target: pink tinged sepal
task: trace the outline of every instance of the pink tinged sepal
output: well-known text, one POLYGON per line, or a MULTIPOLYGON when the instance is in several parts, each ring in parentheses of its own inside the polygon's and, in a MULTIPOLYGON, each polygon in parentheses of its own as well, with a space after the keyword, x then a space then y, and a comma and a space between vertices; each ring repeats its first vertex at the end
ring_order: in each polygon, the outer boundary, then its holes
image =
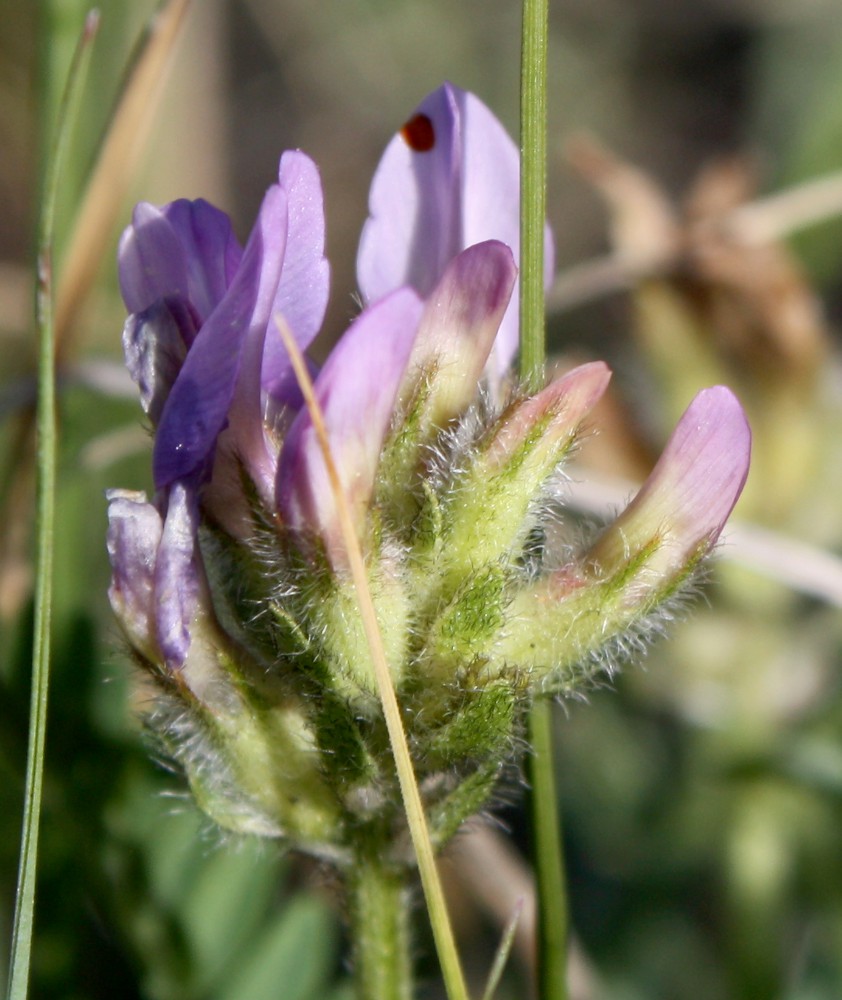
MULTIPOLYGON (((319 331, 323 321, 329 295, 329 265, 325 255, 325 224, 322 188, 317 166, 300 150, 282 154, 279 169, 279 184, 286 194, 288 206, 287 241, 280 281, 272 308, 272 315, 281 314, 301 349, 305 350, 319 331)), ((270 330, 264 350, 261 375, 262 387, 270 396, 283 402, 288 394, 291 371, 290 361, 279 337, 270 330)))
POLYGON ((497 563, 501 558, 519 557, 526 537, 542 515, 540 500, 557 475, 561 465, 584 421, 607 387, 611 372, 602 362, 594 362, 575 369, 555 381, 536 396, 514 403, 502 413, 488 443, 478 451, 472 463, 458 479, 451 504, 445 515, 449 544, 440 561, 440 569, 452 584, 480 566, 497 563))
POLYGON ((510 248, 498 241, 487 241, 464 250, 448 263, 442 276, 427 299, 407 374, 410 380, 419 371, 429 373, 430 383, 424 422, 440 429, 464 411, 476 396, 478 384, 514 288, 517 271, 510 248))
POLYGON ((514 405, 504 413, 484 457, 487 472, 499 471, 526 449, 534 454, 533 461, 543 464, 549 458, 552 462, 569 446, 584 420, 605 392, 612 374, 604 362, 593 362, 578 367, 560 377, 534 396, 514 405))
MULTIPOLYGON (((422 303, 414 292, 406 288, 392 294, 363 312, 346 332, 332 352, 315 383, 316 396, 324 416, 331 451, 359 538, 364 535, 366 513, 373 493, 382 448, 422 315, 422 303)), ((277 483, 277 502, 283 520, 297 535, 319 537, 334 569, 346 568, 346 553, 339 522, 335 499, 319 442, 308 411, 303 409, 290 427, 281 452, 277 483)))
MULTIPOLYGON (((517 262, 519 254, 519 155, 514 143, 491 111, 476 96, 447 83, 428 96, 388 145, 375 174, 369 197, 369 217, 362 232, 357 262, 358 285, 369 302, 407 283, 425 296, 431 292, 450 261, 462 249, 493 238, 509 245, 517 262)), ((517 296, 516 291, 504 316, 487 371, 492 384, 498 384, 517 350, 518 336, 517 296)), ((554 266, 552 237, 548 228, 545 237, 545 282, 550 282, 554 266)))
POLYGON ((716 386, 699 392, 683 415, 652 472, 632 502, 598 540, 586 557, 598 577, 614 576, 639 562, 640 568, 623 599, 625 604, 646 593, 666 588, 689 572, 715 544, 746 482, 750 460, 751 433, 744 411, 733 393, 725 386, 716 386))
POLYGON ((244 357, 247 370, 255 372, 256 389, 249 388, 246 400, 237 407, 235 437, 242 456, 255 478, 267 475, 270 461, 263 438, 259 377, 263 343, 277 289, 285 247, 287 206, 285 194, 275 185, 267 193, 238 270, 226 294, 199 331, 164 406, 156 438, 152 464, 157 488, 207 470, 219 434, 227 424, 244 357))

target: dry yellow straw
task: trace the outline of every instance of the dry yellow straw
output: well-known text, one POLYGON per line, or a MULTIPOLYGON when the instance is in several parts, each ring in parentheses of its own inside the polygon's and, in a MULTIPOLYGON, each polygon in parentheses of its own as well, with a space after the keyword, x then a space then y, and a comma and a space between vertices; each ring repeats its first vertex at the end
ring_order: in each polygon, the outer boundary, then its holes
POLYGON ((276 315, 275 320, 290 358, 320 445, 336 505, 363 625, 370 651, 403 799, 404 805, 443 976, 450 1000, 469 1000, 450 922, 424 811, 401 718, 400 712, 377 621, 362 554, 348 505, 331 452, 322 413, 300 350, 282 317, 276 315))
POLYGON ((68 336, 91 289, 108 244, 115 221, 122 207, 133 172, 132 168, 141 154, 156 114, 174 47, 191 0, 168 0, 151 21, 118 103, 94 167, 63 263, 63 268, 56 295, 55 331, 57 355, 63 356, 67 349, 68 336))

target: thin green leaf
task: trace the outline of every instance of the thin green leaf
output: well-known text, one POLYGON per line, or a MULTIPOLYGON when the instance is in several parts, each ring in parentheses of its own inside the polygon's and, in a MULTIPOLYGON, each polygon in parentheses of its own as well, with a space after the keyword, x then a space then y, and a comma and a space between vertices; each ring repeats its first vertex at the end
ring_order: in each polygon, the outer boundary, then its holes
POLYGON ((63 159, 76 117, 86 71, 99 21, 98 13, 92 12, 87 17, 71 66, 59 113, 56 132, 45 178, 38 238, 36 317, 39 339, 39 393, 37 418, 38 440, 37 552, 34 637, 30 721, 23 822, 8 990, 9 1000, 25 1000, 28 990, 34 915, 35 891, 46 728, 49 671, 56 458, 54 343, 52 257, 56 198, 63 159))
POLYGON ((496 991, 514 942, 518 923, 522 914, 524 902, 522 898, 517 904, 509 920, 495 954, 485 990, 482 995, 482 1000, 493 1000, 493 996, 496 991))

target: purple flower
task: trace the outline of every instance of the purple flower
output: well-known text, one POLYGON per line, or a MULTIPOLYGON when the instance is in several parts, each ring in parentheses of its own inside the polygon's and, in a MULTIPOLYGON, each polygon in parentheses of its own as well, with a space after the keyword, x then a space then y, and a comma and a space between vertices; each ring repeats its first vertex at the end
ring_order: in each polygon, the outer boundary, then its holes
POLYGON ((128 363, 150 417, 157 423, 153 468, 157 489, 196 474, 208 476, 219 436, 226 429, 237 453, 265 500, 271 500, 274 486, 273 446, 263 426, 263 412, 282 396, 290 361, 267 333, 273 313, 281 312, 304 349, 320 329, 328 295, 328 265, 323 256, 324 228, 321 187, 315 165, 299 151, 282 156, 278 183, 268 190, 244 251, 237 243, 227 217, 204 201, 177 201, 160 210, 148 204, 139 205, 119 244, 120 284, 130 315, 123 335, 128 363))
POLYGON ((109 525, 107 544, 113 570, 109 599, 135 650, 151 665, 164 664, 171 669, 181 667, 187 659, 192 633, 198 618, 210 614, 203 573, 195 543, 198 515, 195 493, 178 482, 168 493, 164 515, 140 493, 116 490, 109 491, 109 525))
MULTIPOLYGON (((417 748, 419 776, 446 828, 454 828, 449 793, 480 767, 488 794, 499 764, 511 754, 520 711, 536 688, 563 690, 609 645, 641 631, 657 603, 675 593, 716 540, 745 482, 751 441, 740 405, 722 386, 703 392, 691 405, 640 495, 588 550, 565 534, 561 467, 611 377, 602 362, 582 365, 529 398, 506 376, 517 348, 518 155, 502 126, 476 97, 447 84, 426 98, 390 143, 375 174, 358 255, 358 280, 365 304, 320 369, 309 363, 337 475, 364 555, 386 656, 417 748)), ((334 494, 310 411, 304 405, 280 331, 286 326, 304 351, 322 326, 328 292, 322 193, 316 168, 302 152, 287 152, 243 248, 224 214, 203 201, 138 206, 120 244, 120 282, 129 315, 124 331, 125 358, 154 431, 154 498, 114 490, 109 496, 110 600, 132 647, 171 700, 172 741, 201 803, 221 822, 236 829, 282 832, 304 847, 336 855, 350 814, 395 801, 394 773, 375 720, 380 712, 334 494)), ((547 279, 552 272, 552 243, 547 231, 547 279)))
MULTIPOLYGON (((293 151, 282 156, 278 183, 268 190, 245 250, 238 244, 226 215, 204 201, 176 201, 160 209, 141 202, 119 244, 120 284, 130 315, 123 334, 126 358, 146 412, 156 427, 153 472, 159 494, 181 481, 190 492, 202 488, 204 507, 231 532, 240 532, 250 516, 242 497, 241 471, 246 471, 266 507, 275 506, 293 532, 316 537, 335 564, 343 562, 332 497, 326 489, 321 455, 273 318, 280 315, 303 350, 321 327, 328 295, 328 266, 324 256, 323 198, 316 168, 304 154, 293 151)), ((379 454, 401 387, 405 391, 412 372, 437 364, 439 373, 427 420, 440 424, 456 416, 470 401, 491 351, 501 354, 499 330, 507 329, 505 359, 495 364, 496 378, 514 352, 516 316, 508 306, 517 277, 512 252, 500 243, 469 247, 492 235, 516 248, 518 236, 518 158, 514 144, 491 113, 474 97, 447 84, 425 101, 414 117, 429 115, 430 128, 450 138, 435 151, 432 166, 397 162, 395 142, 416 156, 411 122, 388 148, 372 188, 372 203, 386 212, 365 224, 359 255, 360 286, 370 304, 342 339, 315 383, 328 420, 332 444, 360 524, 372 492, 379 454), (446 224, 446 240, 428 219, 433 201, 446 224), (399 261, 401 270, 378 276, 384 261, 399 261), (388 240, 379 235, 384 219, 395 224, 388 240), (402 286, 413 286, 428 302, 423 309, 419 297, 402 286), (415 180, 400 174, 409 165, 415 180), (494 153, 487 163, 481 149, 494 153)))

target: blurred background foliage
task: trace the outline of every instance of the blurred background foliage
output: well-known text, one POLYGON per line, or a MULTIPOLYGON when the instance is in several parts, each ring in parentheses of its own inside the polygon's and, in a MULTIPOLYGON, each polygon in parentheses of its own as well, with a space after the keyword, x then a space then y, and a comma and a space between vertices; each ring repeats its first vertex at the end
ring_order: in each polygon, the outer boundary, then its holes
MULTIPOLYGON (((717 379, 733 385, 749 410, 755 432, 755 467, 738 518, 773 532, 761 538, 767 558, 809 581, 799 589, 741 563, 737 540, 712 572, 705 602, 637 667, 558 711, 559 793, 566 833, 575 935, 575 996, 581 999, 833 1000, 842 995, 842 637, 839 586, 821 589, 822 555, 842 549, 838 325, 842 312, 842 197, 831 197, 819 225, 787 225, 772 211, 773 237, 759 240, 734 222, 740 205, 842 169, 842 20, 836 0, 553 0, 551 14, 549 207, 563 280, 550 317, 551 349, 560 365, 602 356, 616 369, 612 399, 594 422, 603 431, 581 450, 576 479, 639 479, 695 388, 717 379), (609 277, 587 291, 594 259, 609 277)), ((117 237, 134 201, 204 196, 230 211, 243 237, 283 148, 301 147, 318 161, 325 182, 333 291, 322 351, 354 312, 354 255, 371 173, 384 144, 422 96, 446 78, 477 92, 517 135, 520 6, 508 0, 204 0, 191 7, 148 141, 90 297, 63 354, 53 677, 32 996, 43 998, 143 997, 152 1000, 338 1000, 349 997, 340 914, 328 876, 264 843, 227 841, 196 813, 179 778, 149 756, 137 718, 146 691, 127 663, 106 603, 105 487, 149 488, 149 441, 119 363, 122 318, 113 263, 117 237)), ((33 235, 44 147, 85 7, 77 0, 1 0, 0 70, 0 932, 10 935, 25 755, 31 613, 32 439, 35 346, 31 320, 33 235)), ((133 46, 154 4, 103 0, 101 29, 60 203, 59 271, 79 200, 133 46)), ((502 791, 500 815, 513 833, 476 875, 457 845, 445 861, 469 971, 481 978, 499 935, 499 913, 522 884, 519 853, 528 849, 518 790, 502 791)), ((527 945, 517 951, 499 996, 525 997, 529 959, 527 945)), ((422 957, 426 996, 437 997, 432 968, 422 957)))

